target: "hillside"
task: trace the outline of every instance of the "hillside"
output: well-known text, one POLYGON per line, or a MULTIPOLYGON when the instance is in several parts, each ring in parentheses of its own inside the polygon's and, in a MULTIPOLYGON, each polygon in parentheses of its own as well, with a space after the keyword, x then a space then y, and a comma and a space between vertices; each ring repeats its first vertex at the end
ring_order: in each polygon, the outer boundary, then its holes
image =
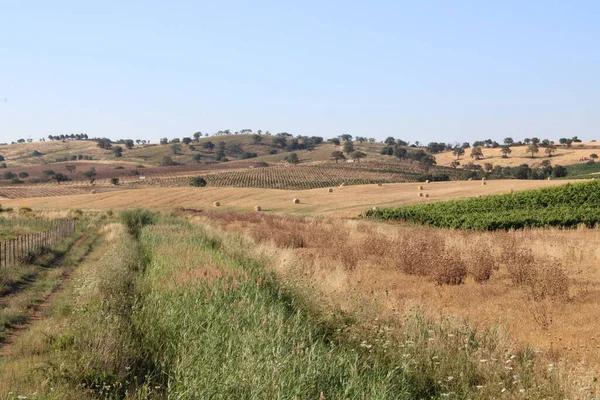
MULTIPOLYGON (((574 143, 570 149, 560 145, 556 145, 556 151, 550 158, 545 154, 543 146, 539 148, 539 152, 532 158, 530 153, 527 152, 527 146, 511 146, 511 154, 506 158, 502 158, 501 147, 493 148, 482 147, 484 157, 479 160, 476 160, 470 157, 471 149, 467 148, 464 155, 460 157, 459 161, 461 166, 471 162, 478 165, 483 165, 490 162, 494 166, 498 165, 503 167, 508 166, 514 167, 523 164, 527 164, 532 167, 539 167, 543 160, 550 160, 553 165, 561 165, 565 166, 584 162, 583 159, 589 158, 590 154, 595 153, 600 155, 600 143, 592 142, 587 142, 583 143, 574 143)), ((450 166, 452 162, 458 158, 450 151, 446 151, 441 153, 435 154, 437 165, 444 166, 450 166)))

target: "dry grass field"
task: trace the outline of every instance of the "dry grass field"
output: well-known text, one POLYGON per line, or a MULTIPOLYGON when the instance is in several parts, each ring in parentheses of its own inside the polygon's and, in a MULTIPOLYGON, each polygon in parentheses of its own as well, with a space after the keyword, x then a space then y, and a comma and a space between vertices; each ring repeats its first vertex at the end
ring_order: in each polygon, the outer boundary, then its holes
MULTIPOLYGON (((531 153, 527 153, 527 146, 515 146, 511 147, 512 153, 506 158, 502 158, 501 148, 482 148, 484 156, 481 160, 475 160, 470 157, 471 149, 465 149, 465 155, 460 157, 459 162, 463 165, 472 162, 479 165, 490 163, 494 165, 514 167, 523 164, 527 164, 531 166, 539 166, 543 160, 550 160, 553 165, 568 165, 582 163, 581 159, 588 157, 593 153, 600 154, 600 143, 590 142, 574 143, 570 149, 563 146, 557 146, 556 152, 549 158, 544 152, 544 148, 540 147, 538 152, 533 159, 531 153)), ((457 159, 450 150, 435 155, 438 166, 450 166, 451 162, 457 159)))
POLYGON ((511 189, 518 191, 564 184, 570 181, 510 180, 491 180, 484 186, 478 181, 461 181, 422 183, 410 183, 333 187, 333 193, 329 193, 327 188, 304 190, 287 190, 244 188, 218 188, 213 187, 199 188, 186 187, 178 188, 156 188, 112 191, 103 193, 33 198, 5 199, 0 198, 2 205, 8 207, 27 206, 37 209, 52 209, 79 208, 87 210, 116 210, 134 207, 143 207, 166 211, 178 208, 188 208, 205 209, 212 208, 213 202, 220 201, 222 211, 252 211, 256 205, 260 205, 264 211, 284 214, 307 215, 326 215, 353 218, 369 208, 448 200, 483 195, 507 193, 511 189), (430 197, 418 197, 419 189, 421 185, 425 188, 421 191, 430 197), (293 204, 294 198, 300 198, 300 204, 293 204))

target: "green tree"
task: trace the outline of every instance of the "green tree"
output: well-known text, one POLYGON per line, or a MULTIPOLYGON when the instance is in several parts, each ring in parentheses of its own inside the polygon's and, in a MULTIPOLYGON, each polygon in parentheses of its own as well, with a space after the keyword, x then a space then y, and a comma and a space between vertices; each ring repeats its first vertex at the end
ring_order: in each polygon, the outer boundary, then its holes
POLYGON ((384 143, 388 145, 388 146, 392 146, 396 144, 396 141, 394 137, 388 136, 384 141, 384 143))
POLYGON ((593 160, 591 161, 595 161, 598 157, 599 156, 595 153, 591 153, 593 154, 590 154, 589 158, 593 160))
POLYGON ((204 146, 202 147, 210 152, 212 152, 215 147, 214 143, 211 141, 206 141, 208 142, 204 142, 202 146, 204 146))
POLYGON ((190 186, 197 187, 203 187, 207 186, 207 181, 202 177, 198 176, 196 177, 192 177, 190 180, 190 186))
POLYGON ((130 150, 134 147, 134 141, 131 139, 126 139, 124 142, 125 147, 130 150))
POLYGON ((115 186, 117 186, 119 183, 119 178, 114 177, 112 178, 111 179, 111 184, 115 186))
POLYGON ((261 135, 256 134, 252 136, 252 140, 253 144, 261 144, 263 139, 261 135))
POLYGON ((188 144, 192 142, 192 139, 188 137, 184 137, 182 140, 183 144, 186 145, 190 145, 188 144))
POLYGON ((452 154, 457 157, 457 160, 459 160, 461 156, 465 154, 465 149, 462 147, 457 147, 459 146, 453 148, 455 149, 452 150, 452 154))
POLYGON ((22 179, 30 177, 29 176, 29 174, 27 172, 23 171, 18 174, 19 178, 23 178, 22 179))
POLYGON ((476 146, 472 148, 470 156, 471 158, 475 158, 477 160, 481 159, 484 156, 482 150, 480 146, 476 146))
POLYGON ((360 162, 360 159, 368 157, 367 156, 367 154, 363 152, 359 151, 354 151, 351 155, 352 159, 357 162, 360 162))
POLYGON ((352 142, 350 141, 345 141, 343 147, 343 151, 348 154, 352 153, 355 150, 352 142))
POLYGON ((194 157, 192 157, 195 162, 199 163, 201 160, 202 156, 199 154, 197 153, 192 156, 194 157))
POLYGON ((299 163, 299 159, 297 153, 293 152, 284 158, 284 162, 285 161, 291 164, 297 164, 299 163))
POLYGON ((552 144, 549 144, 545 149, 545 153, 550 157, 552 157, 553 154, 556 150, 556 146, 552 144))
POLYGON ((532 144, 529 145, 527 149, 527 153, 531 153, 531 157, 533 158, 535 157, 535 153, 537 153, 539 152, 539 148, 537 144, 538 143, 533 142, 533 140, 532 139, 532 144))
POLYGON ((68 173, 72 173, 76 170, 77 166, 75 165, 66 165, 65 168, 66 169, 70 172, 68 173))
POLYGON ((507 138, 504 138, 504 144, 507 146, 509 146, 513 144, 514 142, 513 138, 509 137, 505 137, 507 138))
POLYGON ((122 153, 123 149, 119 146, 115 146, 113 149, 114 154, 116 158, 122 157, 122 153))
POLYGON ((343 152, 339 151, 335 151, 331 153, 331 159, 338 163, 339 160, 345 160, 346 158, 343 152))
POLYGON ((171 150, 173 155, 179 155, 181 151, 181 145, 178 143, 172 143, 171 146, 171 150))
POLYGON ((450 165, 452 168, 456 169, 460 164, 460 162, 456 160, 453 160, 450 165))
POLYGON ((508 158, 508 154, 511 154, 512 152, 512 151, 508 145, 506 145, 501 147, 502 158, 508 158))
POLYGON ((167 143, 169 142, 168 138, 161 138, 160 140, 160 144, 163 145, 169 144, 167 143))
POLYGON ((0 155, 0 162, 5 161, 5 160, 4 156, 0 155))
POLYGON ((88 178, 91 184, 92 183, 94 182, 97 175, 97 173, 95 167, 91 167, 89 170, 82 172, 82 175, 88 178))

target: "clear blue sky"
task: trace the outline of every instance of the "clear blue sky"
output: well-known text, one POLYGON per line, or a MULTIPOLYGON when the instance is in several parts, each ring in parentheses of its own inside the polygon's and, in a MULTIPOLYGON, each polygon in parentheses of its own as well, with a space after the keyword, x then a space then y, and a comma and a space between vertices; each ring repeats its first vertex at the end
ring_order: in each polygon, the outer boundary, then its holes
POLYGON ((0 0, 0 142, 58 134, 83 132, 93 136, 157 140, 161 137, 184 137, 199 131, 211 133, 221 130, 258 129, 329 137, 344 133, 381 139, 389 135, 413 142, 445 141, 537 137, 555 139, 577 135, 584 140, 599 139, 600 115, 600 1, 509 0, 505 1, 400 1, 134 1, 0 0))

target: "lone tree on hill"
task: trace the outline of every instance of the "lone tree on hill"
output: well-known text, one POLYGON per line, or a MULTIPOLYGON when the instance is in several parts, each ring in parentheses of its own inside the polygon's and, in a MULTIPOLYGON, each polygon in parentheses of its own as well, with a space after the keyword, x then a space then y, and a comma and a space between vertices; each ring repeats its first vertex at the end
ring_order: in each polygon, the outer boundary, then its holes
POLYGON ((450 165, 452 168, 456 169, 460 164, 460 162, 456 160, 453 160, 450 165))
POLYGON ((593 161, 595 161, 598 157, 598 155, 594 153, 590 154, 589 158, 593 161))
POLYGON ((461 156, 465 154, 465 149, 462 147, 458 147, 458 146, 453 149, 452 154, 457 157, 457 160, 459 160, 461 156))
POLYGON ((545 152, 549 157, 552 157, 553 154, 556 150, 556 146, 552 144, 550 144, 546 147, 545 152))
POLYGON ((537 153, 539 152, 539 148, 537 144, 538 143, 533 142, 533 143, 529 145, 527 149, 527 153, 531 153, 531 157, 533 158, 535 157, 535 153, 537 153))
POLYGON ((122 153, 123 149, 119 146, 115 146, 113 149, 114 154, 116 158, 122 157, 122 153))
POLYGON ((92 183, 96 180, 95 179, 96 175, 97 177, 97 173, 95 167, 91 167, 89 170, 82 172, 82 175, 88 178, 91 184, 92 183))
POLYGON ((482 150, 480 146, 475 146, 477 147, 473 147, 470 156, 472 158, 476 158, 474 159, 479 160, 484 156, 482 150))
POLYGON ((352 159, 356 162, 360 162, 360 159, 363 158, 367 157, 367 154, 363 152, 359 151, 354 151, 351 155, 352 159))
POLYGON ((210 152, 212 152, 215 147, 214 143, 211 141, 206 141, 208 142, 204 142, 202 146, 204 146, 202 147, 210 152))
POLYGON ((346 158, 342 151, 335 151, 331 153, 331 159, 338 163, 339 160, 346 160, 346 158))
POLYGON ((78 167, 75 165, 66 165, 65 168, 66 169, 72 174, 76 169, 78 167))
POLYGON ((508 154, 511 154, 512 152, 512 151, 508 145, 506 145, 501 147, 502 158, 508 158, 508 154))

